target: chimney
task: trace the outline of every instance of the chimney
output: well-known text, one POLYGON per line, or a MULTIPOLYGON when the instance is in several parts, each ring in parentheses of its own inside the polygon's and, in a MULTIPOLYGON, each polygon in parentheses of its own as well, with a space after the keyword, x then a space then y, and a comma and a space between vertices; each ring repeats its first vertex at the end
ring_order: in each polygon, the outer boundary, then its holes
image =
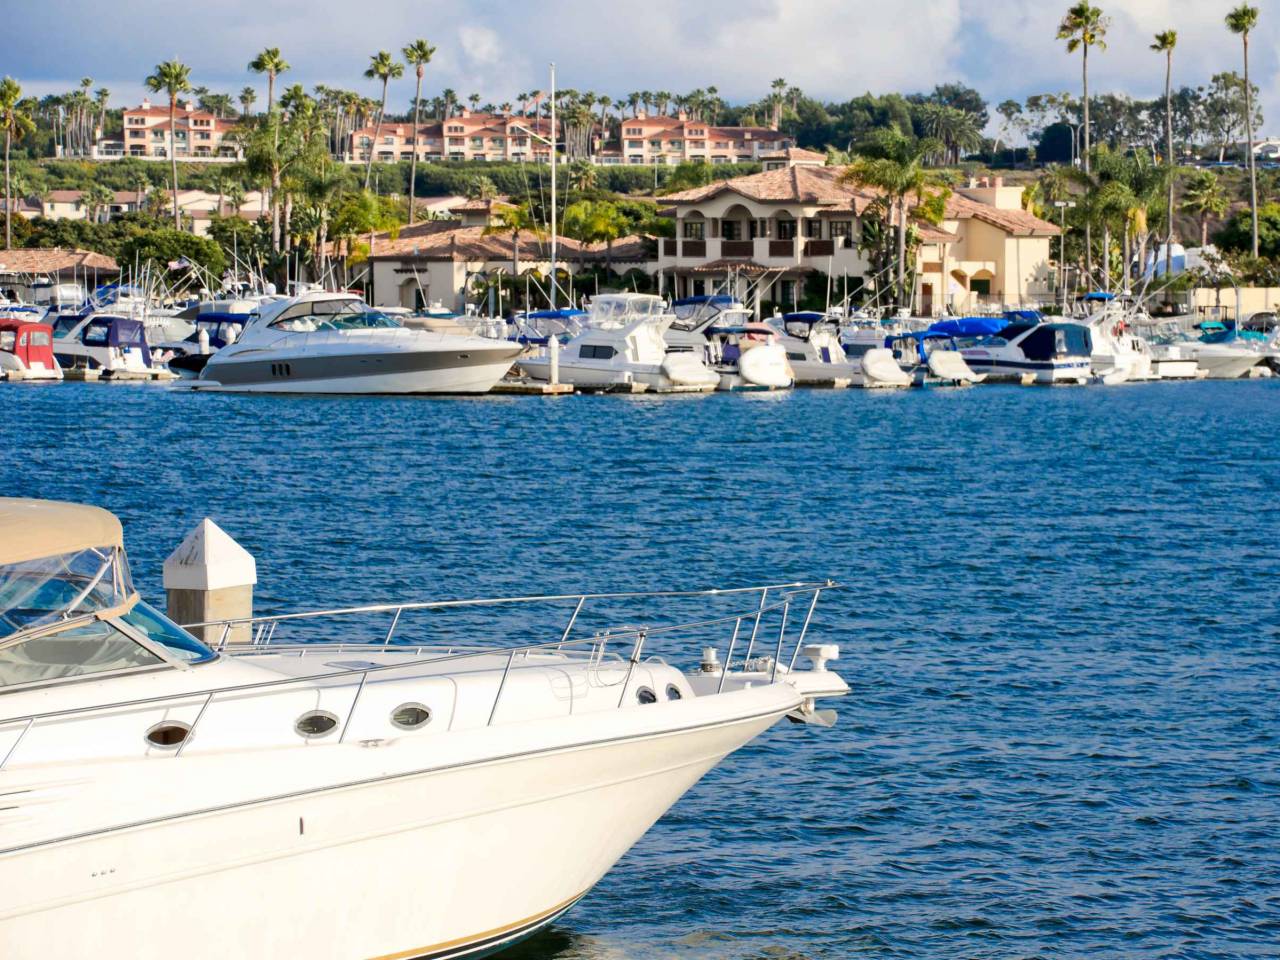
POLYGON ((677 115, 677 119, 683 122, 688 120, 688 115, 686 110, 681 109, 677 115))
POLYGON ((469 108, 463 107, 460 111, 460 117, 464 119, 470 118, 471 112, 469 108))
POLYGON ((195 111, 195 106, 192 101, 188 101, 184 104, 184 108, 187 113, 191 113, 195 111))
POLYGON ((647 119, 647 111, 643 108, 639 108, 636 110, 635 117, 636 119, 641 120, 647 119))
POLYGON ((151 108, 151 104, 150 99, 144 98, 141 105, 141 110, 147 110, 151 108))

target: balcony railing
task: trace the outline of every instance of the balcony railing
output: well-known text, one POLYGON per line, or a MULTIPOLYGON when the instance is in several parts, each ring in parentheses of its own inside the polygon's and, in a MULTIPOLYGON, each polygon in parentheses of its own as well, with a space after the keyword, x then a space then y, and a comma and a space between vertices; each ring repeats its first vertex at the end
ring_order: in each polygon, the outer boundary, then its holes
POLYGON ((750 240, 724 240, 722 243, 722 256, 728 258, 750 258, 754 256, 754 241, 750 240))
POLYGON ((707 246, 706 241, 702 239, 687 239, 683 241, 681 255, 687 257, 706 258, 707 246))
POLYGON ((676 239, 663 239, 663 254, 669 256, 677 256, 678 252, 678 247, 676 239))
POLYGON ((795 240, 770 240, 768 248, 769 256, 773 258, 793 258, 795 255, 795 240))
POLYGON ((809 239, 805 241, 804 252, 806 256, 812 257, 833 256, 836 244, 830 239, 809 239))

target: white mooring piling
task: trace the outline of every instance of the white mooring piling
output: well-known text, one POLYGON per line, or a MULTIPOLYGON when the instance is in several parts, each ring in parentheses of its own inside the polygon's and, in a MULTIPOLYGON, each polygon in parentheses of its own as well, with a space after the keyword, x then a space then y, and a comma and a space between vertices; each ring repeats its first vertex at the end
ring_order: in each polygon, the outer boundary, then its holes
MULTIPOLYGON (((255 558, 209 518, 204 518, 163 563, 163 577, 169 616, 178 623, 195 623, 216 620, 252 617, 253 587, 257 582, 255 558)), ((193 634, 208 643, 218 643, 222 638, 223 629, 219 627, 194 628, 193 634)), ((250 637, 249 625, 233 627, 227 635, 227 642, 247 642, 250 637)))

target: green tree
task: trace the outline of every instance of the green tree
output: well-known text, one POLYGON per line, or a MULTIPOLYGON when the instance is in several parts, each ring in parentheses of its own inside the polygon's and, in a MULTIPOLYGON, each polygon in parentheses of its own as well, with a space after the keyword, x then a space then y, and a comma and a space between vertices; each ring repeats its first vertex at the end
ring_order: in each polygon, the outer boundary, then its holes
POLYGON ((416 171, 419 148, 419 130, 422 83, 426 65, 430 63, 435 50, 425 39, 418 39, 405 46, 402 51, 406 62, 414 67, 416 82, 413 117, 412 138, 413 150, 411 158, 409 178, 409 200, 408 221, 411 226, 415 221, 416 171))
MULTIPOLYGON (((1225 251, 1249 254, 1254 240, 1254 222, 1253 211, 1248 212, 1241 210, 1231 218, 1215 237, 1216 244, 1225 251)), ((1262 205, 1256 212, 1257 235, 1259 256, 1269 258, 1280 258, 1280 203, 1271 202, 1262 205)))
POLYGON ((1244 120, 1247 140, 1247 158, 1250 180, 1250 202, 1252 229, 1252 258, 1257 259, 1259 255, 1259 238, 1256 160, 1254 153, 1254 131, 1249 73, 1249 36, 1258 23, 1259 9, 1243 3, 1227 15, 1225 20, 1228 30, 1242 38, 1245 100, 1244 120))
POLYGON ((256 91, 250 86, 245 86, 241 91, 238 98, 241 106, 242 117, 248 118, 251 114, 253 105, 256 101, 257 97, 256 91))
POLYGON ((930 188, 941 185, 939 177, 925 170, 926 159, 944 150, 940 142, 929 138, 919 139, 906 135, 894 128, 887 128, 877 133, 859 148, 860 155, 840 176, 840 182, 880 191, 884 196, 894 220, 896 235, 896 270, 897 302, 899 307, 909 306, 907 287, 907 241, 908 217, 913 202, 917 208, 930 197, 930 188))
POLYGON ((104 214, 109 211, 111 204, 114 200, 114 193, 103 184, 94 182, 83 194, 80 202, 90 220, 96 223, 102 222, 105 218, 104 214))
POLYGON ((248 68, 251 72, 266 75, 268 80, 268 96, 267 113, 271 112, 275 105, 274 92, 275 80, 280 74, 289 70, 291 65, 282 57, 280 48, 265 48, 249 63, 248 68))
POLYGON ((585 243, 606 243, 606 270, 612 270, 612 246, 614 241, 626 235, 630 225, 627 217, 612 202, 584 200, 569 205, 564 212, 563 228, 565 235, 585 243))
POLYGON ((1174 196, 1176 180, 1173 133, 1172 68, 1172 56, 1177 43, 1177 30, 1165 30, 1156 35, 1150 49, 1166 55, 1165 106, 1166 163, 1170 168, 1167 197, 1167 223, 1165 273, 1166 277, 1172 277, 1172 250, 1174 223, 1174 196))
POLYGON ((5 141, 4 159, 5 175, 4 211, 5 217, 5 248, 9 250, 12 246, 12 220, 15 208, 11 177, 11 146, 14 141, 22 139, 35 131, 35 124, 22 105, 21 86, 12 77, 6 76, 0 81, 0 126, 3 130, 5 141))
POLYGON ((520 276, 520 262, 519 255, 521 232, 528 232, 539 238, 545 237, 545 232, 528 204, 502 206, 496 213, 495 221, 483 229, 483 235, 509 235, 512 243, 512 257, 513 279, 520 276))
MULTIPOLYGON (((1083 167, 1086 174, 1090 172, 1091 162, 1090 108, 1088 80, 1088 55, 1090 46, 1097 46, 1101 51, 1106 49, 1105 37, 1109 24, 1109 18, 1105 17, 1100 9, 1091 5, 1087 0, 1081 0, 1069 8, 1059 26, 1057 37, 1067 42, 1067 52, 1073 53, 1080 49, 1082 56, 1082 83, 1083 167)), ((1092 247, 1088 224, 1086 227, 1086 274, 1092 274, 1092 247)))
POLYGON ((1210 170, 1202 170, 1194 171, 1184 186, 1181 209, 1185 212, 1195 215, 1200 223, 1200 242, 1202 247, 1208 244, 1208 232, 1210 219, 1222 218, 1229 209, 1229 203, 1221 188, 1220 180, 1217 174, 1210 170))
POLYGON ((159 229, 138 232, 124 241, 120 248, 120 261, 131 264, 153 263, 161 270, 166 270, 170 262, 184 258, 189 262, 198 266, 214 277, 220 277, 224 271, 226 262, 222 249, 216 241, 177 230, 159 229))
POLYGON ((170 131, 170 145, 169 149, 171 164, 172 209, 175 230, 181 230, 181 222, 178 193, 178 175, 176 151, 176 108, 178 96, 192 89, 190 81, 190 68, 175 59, 157 64, 154 73, 146 78, 145 84, 149 90, 155 93, 165 93, 169 99, 170 131))
POLYGON ((371 57, 369 66, 364 73, 365 78, 380 80, 382 85, 382 95, 375 125, 375 131, 366 166, 363 189, 368 190, 371 177, 371 171, 386 107, 387 93, 390 79, 402 77, 404 68, 388 51, 380 51, 371 57))

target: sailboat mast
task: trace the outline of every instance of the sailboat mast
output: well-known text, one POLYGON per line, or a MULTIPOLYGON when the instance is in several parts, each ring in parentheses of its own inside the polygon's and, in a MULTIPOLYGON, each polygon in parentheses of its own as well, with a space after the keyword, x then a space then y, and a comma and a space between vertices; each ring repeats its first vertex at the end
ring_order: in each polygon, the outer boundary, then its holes
POLYGON ((550 224, 551 233, 550 250, 551 265, 550 306, 552 310, 556 310, 557 276, 556 272, 557 254, 557 162, 558 145, 557 128, 555 62, 550 64, 551 129, 550 133, 551 149, 551 201, 550 224))

